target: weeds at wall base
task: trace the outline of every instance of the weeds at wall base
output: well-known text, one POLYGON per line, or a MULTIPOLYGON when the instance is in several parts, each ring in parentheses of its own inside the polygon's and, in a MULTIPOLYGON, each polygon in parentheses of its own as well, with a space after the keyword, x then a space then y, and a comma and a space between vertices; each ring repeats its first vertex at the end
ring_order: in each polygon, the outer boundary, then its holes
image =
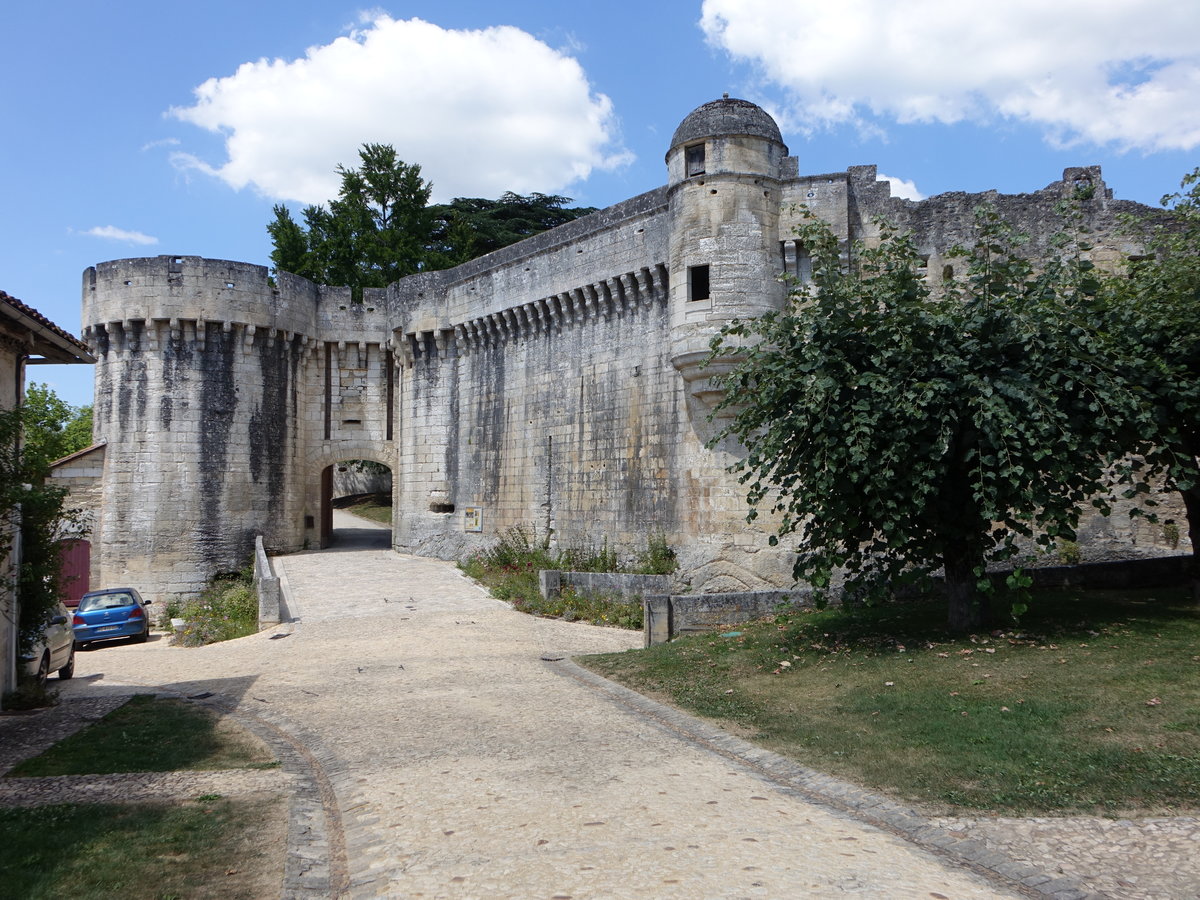
POLYGON ((542 598, 537 575, 543 569, 588 572, 613 572, 635 574, 670 574, 678 567, 675 554, 663 535, 650 535, 646 549, 627 565, 605 540, 599 547, 575 546, 560 550, 550 548, 549 535, 541 534, 533 526, 515 526, 504 531, 495 545, 460 562, 459 567, 463 572, 487 587, 496 598, 512 603, 516 610, 537 615, 640 630, 644 624, 641 599, 581 595, 568 586, 554 599, 542 598))
POLYGON ((236 573, 217 575, 197 598, 168 602, 160 618, 160 626, 169 628, 172 632, 172 645, 194 647, 247 636, 258 631, 258 599, 254 584, 252 567, 247 567, 236 573), (181 619, 185 621, 181 628, 174 628, 170 621, 174 619, 181 619))

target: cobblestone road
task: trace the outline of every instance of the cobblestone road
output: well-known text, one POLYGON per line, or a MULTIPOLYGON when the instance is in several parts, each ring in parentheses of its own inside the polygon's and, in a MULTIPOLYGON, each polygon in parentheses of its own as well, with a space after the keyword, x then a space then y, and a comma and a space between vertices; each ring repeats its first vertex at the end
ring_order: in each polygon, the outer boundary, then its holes
MULTIPOLYGON (((1020 846, 981 843, 970 826, 949 820, 931 824, 887 803, 763 753, 714 729, 601 682, 559 657, 640 646, 640 634, 527 617, 494 600, 447 564, 368 548, 382 533, 338 519, 343 548, 278 559, 298 621, 246 639, 194 650, 171 649, 162 637, 143 645, 113 645, 80 654, 68 699, 115 695, 145 684, 226 705, 270 740, 285 760, 284 773, 295 785, 285 896, 473 898, 752 898, 860 896, 898 898, 1085 897, 1097 884, 1073 882, 1071 867, 1042 853, 1022 856, 1020 846)), ((1167 882, 1165 897, 1197 896, 1191 860, 1176 861, 1183 874, 1167 882)), ((1110 878, 1113 896, 1158 897, 1146 884, 1130 893, 1110 878)))

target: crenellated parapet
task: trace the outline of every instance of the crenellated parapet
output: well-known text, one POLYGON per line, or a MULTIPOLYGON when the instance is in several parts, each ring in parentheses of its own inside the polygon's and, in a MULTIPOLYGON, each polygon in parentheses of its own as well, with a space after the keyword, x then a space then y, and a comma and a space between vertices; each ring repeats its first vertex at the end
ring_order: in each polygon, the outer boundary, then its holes
POLYGON ((349 288, 319 285, 285 271, 271 279, 265 266, 187 256, 160 256, 109 261, 85 271, 83 290, 84 340, 102 356, 163 352, 171 344, 201 351, 218 336, 234 336, 243 353, 295 344, 303 360, 315 359, 325 344, 358 346, 369 344, 387 350, 394 350, 392 312, 386 290, 368 289, 363 303, 352 303, 349 288))
POLYGON ((477 347, 488 345, 494 346, 512 341, 532 339, 597 322, 632 315, 656 305, 665 306, 670 298, 669 273, 665 263, 658 263, 593 283, 584 285, 494 313, 476 317, 455 325, 452 330, 459 345, 466 353, 477 347))
POLYGON ((215 336, 233 336, 244 354, 251 352, 257 343, 268 348, 295 344, 305 356, 311 356, 319 345, 309 335, 232 320, 205 320, 182 318, 145 320, 137 317, 86 325, 83 330, 83 339, 97 356, 118 358, 131 354, 163 352, 170 343, 189 345, 201 353, 215 336))
POLYGON ((106 262, 85 270, 83 288, 83 326, 131 320, 162 322, 183 321, 228 323, 312 336, 318 331, 318 312, 329 291, 296 276, 281 274, 277 284, 270 279, 266 267, 230 261, 166 255, 157 257, 124 259, 106 262))

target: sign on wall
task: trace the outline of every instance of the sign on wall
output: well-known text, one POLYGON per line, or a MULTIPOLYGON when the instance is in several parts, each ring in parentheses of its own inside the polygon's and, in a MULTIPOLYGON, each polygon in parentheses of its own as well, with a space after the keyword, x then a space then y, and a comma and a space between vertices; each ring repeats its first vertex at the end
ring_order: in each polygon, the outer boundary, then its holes
POLYGON ((463 528, 465 532, 482 532, 482 507, 465 507, 463 517, 463 528))

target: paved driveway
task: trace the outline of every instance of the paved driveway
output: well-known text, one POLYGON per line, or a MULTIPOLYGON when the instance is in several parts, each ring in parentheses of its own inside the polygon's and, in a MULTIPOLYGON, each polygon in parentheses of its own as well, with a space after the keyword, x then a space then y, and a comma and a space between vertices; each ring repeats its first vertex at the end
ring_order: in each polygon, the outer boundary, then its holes
POLYGON ((720 740, 674 727, 670 715, 598 686, 557 657, 640 646, 640 634, 529 617, 512 611, 444 563, 368 548, 373 533, 364 525, 348 545, 279 559, 299 622, 241 640, 194 650, 171 648, 162 638, 145 645, 106 647, 81 655, 69 695, 128 690, 131 684, 161 685, 192 696, 212 692, 291 743, 286 765, 310 770, 312 790, 294 802, 287 896, 342 894, 355 897, 502 898, 763 898, 804 897, 971 898, 1029 896, 1022 889, 819 804, 767 777, 770 761, 727 753, 720 740))

